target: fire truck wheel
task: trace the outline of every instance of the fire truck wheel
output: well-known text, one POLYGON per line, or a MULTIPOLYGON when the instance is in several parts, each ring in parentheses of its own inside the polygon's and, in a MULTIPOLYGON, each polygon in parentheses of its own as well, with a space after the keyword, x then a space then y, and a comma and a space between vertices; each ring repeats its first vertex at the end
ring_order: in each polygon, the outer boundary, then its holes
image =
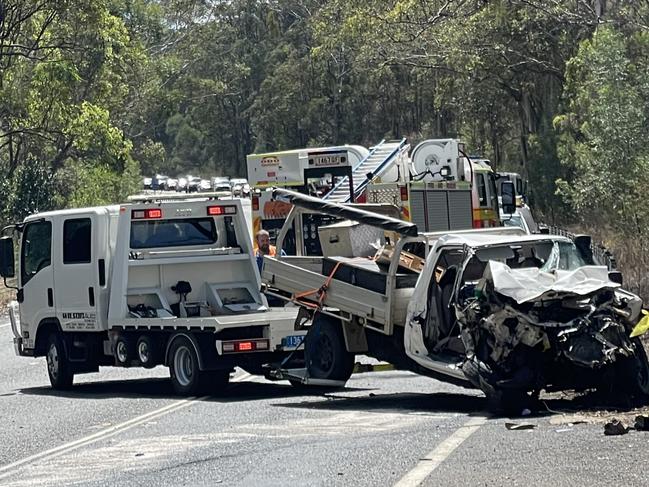
POLYGON ((206 381, 200 369, 198 356, 194 346, 188 338, 182 336, 175 339, 172 344, 169 352, 170 362, 169 360, 171 382, 175 392, 180 395, 194 395, 202 391, 206 381))
POLYGON ((46 359, 49 377, 52 388, 60 390, 70 389, 72 385, 74 376, 69 360, 68 360, 62 338, 58 333, 53 333, 48 337, 46 359))
POLYGON ((343 334, 340 324, 331 319, 321 317, 315 321, 305 339, 305 356, 308 372, 311 377, 330 380, 347 381, 353 372, 354 364, 354 354, 347 351, 343 334))
POLYGON ((159 364, 159 347, 157 342, 150 336, 146 335, 141 335, 138 339, 136 346, 136 350, 137 358, 143 367, 148 368, 152 368, 159 364))

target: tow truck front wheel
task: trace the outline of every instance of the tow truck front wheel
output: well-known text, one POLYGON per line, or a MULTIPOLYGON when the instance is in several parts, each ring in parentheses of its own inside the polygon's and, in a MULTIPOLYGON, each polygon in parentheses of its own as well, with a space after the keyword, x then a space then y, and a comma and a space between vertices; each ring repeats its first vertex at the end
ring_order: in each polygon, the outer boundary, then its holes
POLYGON ((355 355, 347 351, 341 325, 333 320, 317 318, 305 339, 305 357, 309 376, 320 379, 347 381, 353 372, 355 355))
POLYGON ((53 333, 48 337, 46 359, 49 378, 52 388, 59 390, 65 390, 72 387, 74 375, 72 371, 70 363, 67 357, 61 336, 57 333, 53 333))

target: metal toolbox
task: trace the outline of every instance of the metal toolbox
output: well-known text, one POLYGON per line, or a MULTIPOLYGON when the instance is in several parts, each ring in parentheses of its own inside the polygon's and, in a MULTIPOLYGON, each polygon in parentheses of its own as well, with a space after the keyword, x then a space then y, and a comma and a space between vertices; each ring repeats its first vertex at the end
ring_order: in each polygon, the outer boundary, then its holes
POLYGON ((351 221, 343 221, 343 222, 319 227, 318 231, 322 250, 325 257, 333 256, 352 257, 360 257, 373 256, 376 252, 384 243, 384 231, 381 229, 351 221))

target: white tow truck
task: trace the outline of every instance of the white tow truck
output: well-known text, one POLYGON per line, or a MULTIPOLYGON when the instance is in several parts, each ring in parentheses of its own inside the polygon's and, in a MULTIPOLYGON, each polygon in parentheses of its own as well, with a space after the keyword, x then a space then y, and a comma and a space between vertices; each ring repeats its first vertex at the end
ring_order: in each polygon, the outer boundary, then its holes
MULTIPOLYGON (((642 299, 620 288, 620 279, 594 258, 588 238, 571 239, 556 235, 526 235, 520 228, 502 227, 421 234, 414 224, 277 188, 276 193, 294 205, 277 240, 278 258, 264 258, 262 277, 270 291, 303 308, 298 325, 309 326, 305 341, 305 370, 274 370, 274 378, 291 378, 302 374, 342 386, 353 372, 354 354, 365 354, 409 370, 459 385, 480 388, 495 408, 519 412, 529 406, 540 391, 598 388, 617 397, 624 394, 645 402, 649 396, 649 364, 640 340, 629 336, 641 315, 642 299), (320 228, 319 234, 325 256, 281 256, 279 251, 294 219, 304 212, 319 212, 348 221, 320 228)), ((513 206, 515 192, 509 191, 503 202, 506 207, 513 206)))
POLYGON ((214 193, 203 195, 142 195, 120 205, 55 211, 31 215, 22 222, 5 228, 0 243, 0 273, 17 291, 20 320, 11 312, 16 354, 23 356, 45 356, 51 385, 57 389, 70 388, 75 374, 98 371, 100 366, 142 367, 169 366, 174 391, 189 395, 208 390, 216 391, 226 386, 233 367, 238 366, 253 374, 262 374, 266 364, 294 359, 300 361, 298 348, 305 332, 294 330, 297 308, 270 308, 261 290, 260 274, 253 253, 251 236, 240 200, 214 193), (18 267, 14 261, 14 239, 18 246, 18 267))

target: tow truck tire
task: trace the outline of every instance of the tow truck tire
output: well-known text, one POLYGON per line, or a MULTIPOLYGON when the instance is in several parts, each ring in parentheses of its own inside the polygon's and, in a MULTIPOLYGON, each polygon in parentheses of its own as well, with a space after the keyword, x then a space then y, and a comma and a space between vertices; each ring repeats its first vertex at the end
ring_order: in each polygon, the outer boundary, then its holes
POLYGON ((316 318, 312 328, 306 336, 305 341, 305 359, 309 376, 320 379, 347 381, 353 372, 355 356, 346 350, 345 341, 340 323, 330 319, 316 318))
POLYGON ((114 350, 114 354, 115 360, 117 365, 124 367, 128 367, 131 361, 134 357, 134 353, 132 340, 128 337, 124 335, 120 335, 115 341, 114 350))
POLYGON ((141 365, 145 368, 152 368, 159 364, 159 345, 150 335, 141 335, 138 339, 136 346, 136 356, 141 365))
POLYGON ((209 374, 202 373, 200 369, 198 356, 193 344, 189 339, 183 336, 175 339, 172 344, 169 352, 170 362, 169 360, 170 375, 173 388, 176 394, 185 396, 197 394, 205 390, 209 383, 209 374))
POLYGON ((60 390, 66 390, 71 388, 73 383, 74 375, 64 347, 62 337, 57 333, 53 333, 48 337, 47 346, 46 359, 49 379, 53 389, 60 390))

